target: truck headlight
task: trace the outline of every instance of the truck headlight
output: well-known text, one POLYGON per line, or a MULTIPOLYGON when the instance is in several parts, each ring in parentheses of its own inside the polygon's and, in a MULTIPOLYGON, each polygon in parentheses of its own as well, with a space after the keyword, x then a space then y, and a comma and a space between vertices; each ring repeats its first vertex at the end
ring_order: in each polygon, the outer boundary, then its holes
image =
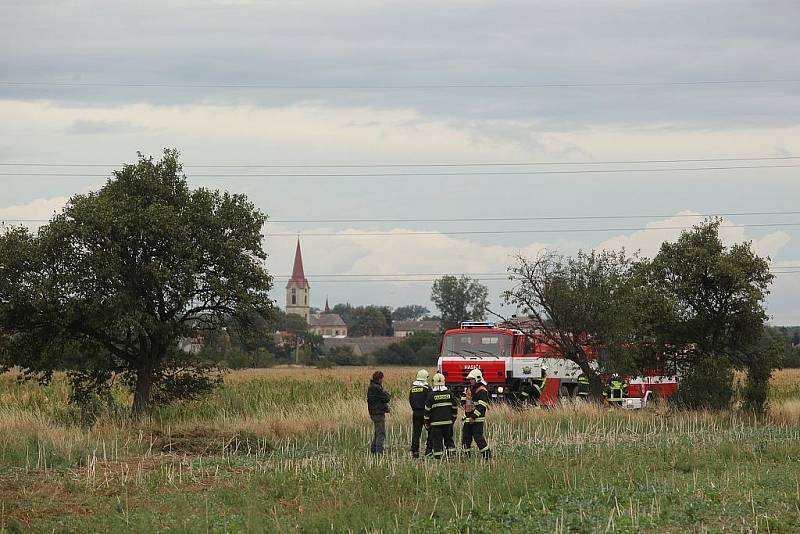
POLYGON ((504 388, 501 386, 497 388, 497 392, 499 393, 503 393, 504 392, 504 388))

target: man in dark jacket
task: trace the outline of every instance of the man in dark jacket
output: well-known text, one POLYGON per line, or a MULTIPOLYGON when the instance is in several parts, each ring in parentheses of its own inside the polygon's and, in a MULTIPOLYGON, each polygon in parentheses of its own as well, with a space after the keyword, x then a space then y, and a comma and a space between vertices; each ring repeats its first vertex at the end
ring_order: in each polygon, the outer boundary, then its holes
MULTIPOLYGON (((409 393, 409 402, 412 412, 412 434, 411 449, 412 457, 419 458, 419 453, 421 436, 424 425, 425 404, 430 388, 427 381, 429 375, 426 370, 422 369, 418 371, 416 378, 411 387, 409 393)), ((427 455, 431 453, 431 447, 430 430, 427 435, 425 454, 427 455)))
POLYGON ((458 399, 453 392, 446 387, 445 378, 442 374, 438 373, 433 376, 433 387, 428 393, 424 409, 425 413, 424 418, 432 444, 434 458, 442 458, 447 454, 452 454, 456 450, 453 437, 453 426, 458 414, 458 399))
POLYGON ((390 412, 389 405, 390 399, 390 395, 382 386, 384 375, 381 371, 375 371, 368 387, 367 394, 368 411, 374 425, 374 435, 370 449, 371 453, 377 455, 383 454, 385 435, 385 414, 390 412))

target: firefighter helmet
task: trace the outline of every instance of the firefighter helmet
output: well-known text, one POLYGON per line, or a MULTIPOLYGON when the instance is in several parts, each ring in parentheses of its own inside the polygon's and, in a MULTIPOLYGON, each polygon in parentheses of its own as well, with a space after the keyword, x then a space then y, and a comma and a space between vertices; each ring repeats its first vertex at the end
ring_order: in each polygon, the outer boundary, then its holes
POLYGON ((440 373, 436 373, 433 377, 433 385, 436 386, 444 386, 445 384, 445 376, 440 373))
POLYGON ((480 369, 472 369, 467 376, 467 379, 474 379, 478 382, 482 382, 483 378, 482 373, 480 369))
POLYGON ((417 372, 416 379, 418 381, 427 381, 429 377, 429 374, 427 370, 423 369, 422 369, 417 372))

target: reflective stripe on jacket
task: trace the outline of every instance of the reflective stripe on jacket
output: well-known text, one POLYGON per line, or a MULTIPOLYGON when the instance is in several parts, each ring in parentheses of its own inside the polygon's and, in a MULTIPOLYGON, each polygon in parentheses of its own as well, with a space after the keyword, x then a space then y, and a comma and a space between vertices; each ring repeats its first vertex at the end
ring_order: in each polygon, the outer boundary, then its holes
POLYGON ((429 390, 427 396, 424 408, 425 412, 424 419, 426 423, 435 426, 452 425, 457 417, 458 409, 458 400, 453 392, 445 388, 446 389, 429 390))

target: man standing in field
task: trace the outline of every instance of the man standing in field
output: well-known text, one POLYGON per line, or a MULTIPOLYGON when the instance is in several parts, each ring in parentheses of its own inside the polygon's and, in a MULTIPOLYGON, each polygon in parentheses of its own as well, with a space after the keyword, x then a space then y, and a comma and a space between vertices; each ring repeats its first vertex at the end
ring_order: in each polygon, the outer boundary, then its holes
POLYGON ((429 440, 432 444, 434 458, 440 459, 444 457, 445 453, 450 454, 456 451, 453 436, 453 426, 458 414, 458 400, 454 393, 445 386, 445 378, 442 374, 438 373, 433 376, 433 388, 428 392, 424 407, 424 420, 429 433, 429 440))
MULTIPOLYGON (((416 379, 411 386, 409 394, 409 403, 412 410, 412 430, 411 453, 414 458, 418 458, 422 431, 425 424, 425 405, 430 389, 428 382, 429 373, 422 368, 417 374, 416 379)), ((431 454, 431 437, 429 431, 427 437, 425 455, 431 454)))
POLYGON ((390 400, 390 395, 382 386, 384 375, 382 371, 375 371, 373 375, 367 391, 367 399, 369 415, 374 425, 374 434, 370 449, 370 452, 375 455, 380 455, 384 453, 385 430, 385 414, 390 412, 389 404, 390 400))
POLYGON ((469 384, 465 390, 461 400, 465 411, 462 433, 462 448, 465 453, 469 454, 471 450, 473 439, 484 459, 491 459, 491 452, 484 435, 484 427, 489 395, 480 369, 473 369, 467 376, 469 384))

